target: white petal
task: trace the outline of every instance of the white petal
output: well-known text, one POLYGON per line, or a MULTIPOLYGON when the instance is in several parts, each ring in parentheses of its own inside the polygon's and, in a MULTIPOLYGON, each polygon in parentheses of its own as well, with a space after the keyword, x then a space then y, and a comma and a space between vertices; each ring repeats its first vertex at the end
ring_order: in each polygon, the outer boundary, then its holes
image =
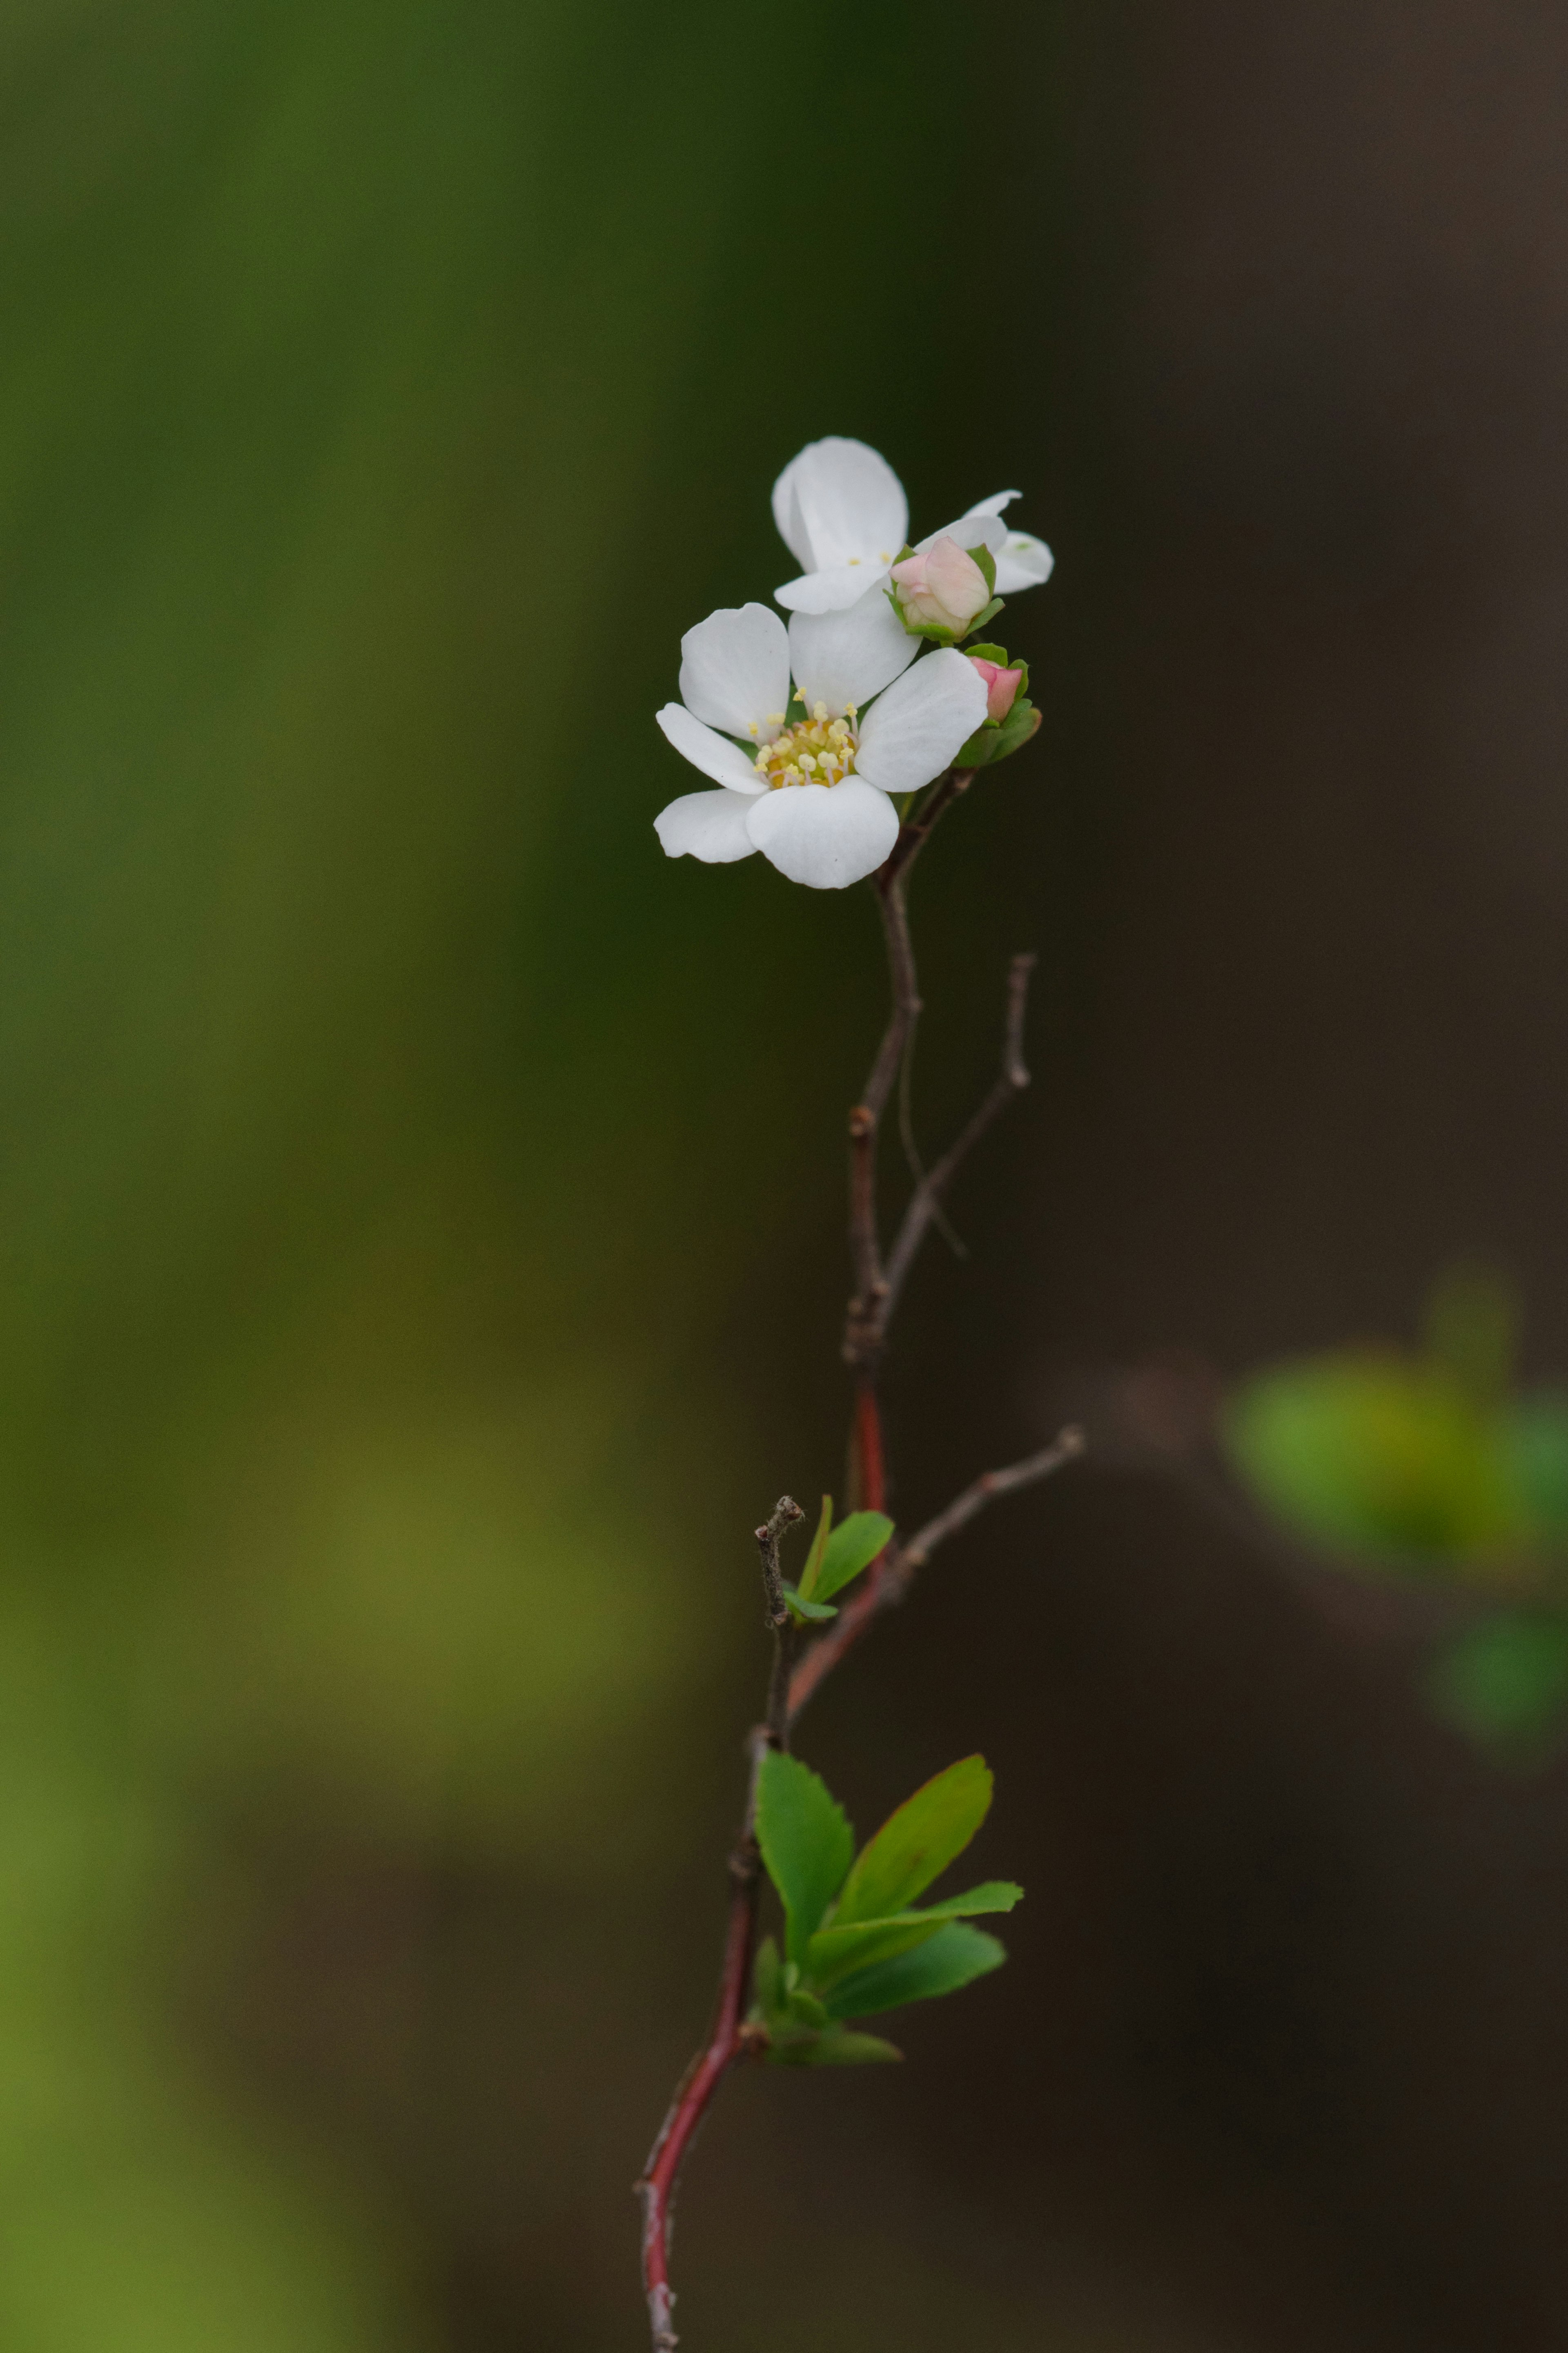
POLYGON ((917 553, 928 554, 941 537, 948 537, 967 552, 983 543, 994 555, 1008 537, 1007 526, 999 515, 985 509, 976 509, 919 543, 917 553))
POLYGON ((784 478, 811 549, 804 558, 787 533, 786 538, 807 571, 830 570, 857 560, 887 568, 898 558, 908 533, 908 507, 901 483, 885 459, 870 447, 854 439, 830 438, 807 446, 792 463, 784 478))
POLYGON ((721 608, 682 636, 679 689, 683 702, 698 719, 730 734, 770 740, 778 729, 766 726, 770 715, 781 721, 789 699, 789 653, 784 626, 768 607, 751 602, 742 608, 721 608))
POLYGON ((964 742, 984 723, 987 714, 987 691, 979 672, 957 649, 945 649, 930 655, 894 684, 872 705, 861 725, 855 768, 888 794, 907 792, 928 783, 950 765, 964 742))
POLYGON ((1051 549, 1040 540, 1024 533, 1010 533, 1001 549, 996 552, 996 592, 1000 595, 1016 594, 1027 587, 1043 584, 1051 576, 1055 560, 1051 549))
POLYGON ((824 702, 831 717, 840 717, 852 705, 859 710, 908 667, 921 646, 904 628, 879 583, 845 611, 818 614, 797 612, 789 625, 788 637, 792 671, 807 709, 824 702))
POLYGON ((975 503, 970 512, 974 514, 986 515, 1001 513, 1008 504, 1022 494, 1016 490, 1009 490, 975 503))
POLYGON ((752 760, 739 746, 703 724, 681 705, 673 703, 665 705, 657 714, 657 723, 672 746, 703 773, 739 793, 754 794, 765 789, 756 776, 752 760))
POLYGON ((691 855, 704 863, 733 862, 753 854, 756 847, 747 832, 747 819, 755 804, 752 798, 727 789, 686 795, 668 805, 653 822, 666 856, 691 855))
POLYGON ((899 815, 884 793, 853 776, 830 788, 818 786, 787 786, 768 792, 750 806, 746 827, 752 841, 786 878, 820 890, 844 888, 875 871, 889 855, 900 830, 899 815))
POLYGON ((788 609, 816 614, 845 610, 867 593, 868 582, 879 586, 888 578, 888 567, 865 563, 844 565, 807 574, 774 590, 775 599, 788 609))
POLYGON ((773 513, 778 531, 798 564, 809 570, 814 563, 811 543, 795 491, 795 478, 804 459, 809 453, 803 450, 786 467, 776 480, 772 492, 773 513))

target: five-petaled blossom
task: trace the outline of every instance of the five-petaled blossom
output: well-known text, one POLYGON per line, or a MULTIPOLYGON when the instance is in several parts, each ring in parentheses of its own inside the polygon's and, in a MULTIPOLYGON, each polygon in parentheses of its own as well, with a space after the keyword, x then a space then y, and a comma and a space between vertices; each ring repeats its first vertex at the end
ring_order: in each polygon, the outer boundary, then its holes
MULTIPOLYGON (((773 511, 778 530, 802 568, 801 575, 773 592, 786 609, 815 613, 841 610, 858 601, 871 583, 883 584, 908 541, 908 502, 900 479, 878 452, 858 440, 834 437, 806 446, 784 470, 773 489, 773 511)), ((1005 596, 1048 580, 1055 561, 1047 545, 1028 533, 1009 532, 1001 513, 1019 493, 1009 490, 975 504, 963 518, 916 543, 916 554, 926 555, 946 536, 965 551, 984 543, 995 560, 995 594, 1005 596)))
POLYGON ((879 584, 846 609, 795 614, 788 627, 760 603, 716 612, 683 637, 679 702, 664 706, 658 723, 670 744, 721 787, 683 797, 668 806, 654 822, 666 854, 728 863, 760 850, 792 881, 817 888, 842 888, 869 874, 887 859, 899 832, 900 816, 889 797, 916 790, 941 774, 987 717, 987 684, 966 657, 952 648, 930 653, 910 670, 920 642, 903 628, 879 584), (792 673, 804 715, 790 720, 792 673))

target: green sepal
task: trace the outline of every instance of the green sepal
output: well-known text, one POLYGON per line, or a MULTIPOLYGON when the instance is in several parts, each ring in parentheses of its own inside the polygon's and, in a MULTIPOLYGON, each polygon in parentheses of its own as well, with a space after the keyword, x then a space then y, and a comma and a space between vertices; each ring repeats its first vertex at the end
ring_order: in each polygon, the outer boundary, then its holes
POLYGON ((887 1514, 873 1511, 852 1513, 834 1529, 826 1546, 815 1583, 810 1590, 823 1599, 841 1589, 875 1560, 885 1548, 894 1531, 894 1523, 887 1514))
POLYGON ((768 2053, 769 2063, 799 2067, 895 2063, 902 2061, 904 2054, 893 2044, 880 2037, 840 2028, 814 2035, 771 2044, 768 2053))
MULTIPOLYGON (((889 1817, 861 1852, 843 1883, 834 1926, 841 1927, 861 1921, 882 1921, 907 1909, 970 1842, 990 1808, 994 1776, 980 1755, 962 1759, 926 1783, 889 1817)), ((810 1933, 822 1924, 820 1910, 810 1933)))
MULTIPOLYGON (((963 635, 964 640, 984 627, 1004 609, 1005 600, 993 596, 990 602, 974 617, 963 635)), ((992 582, 994 586, 994 563, 991 567, 992 582)))
MULTIPOLYGON (((994 601, 989 610, 1000 609, 994 600, 995 580, 995 560, 988 547, 982 544, 965 551, 984 575, 987 588, 994 601)), ((971 628, 980 626, 977 621, 971 628)))
POLYGON ((879 2013, 953 1991, 1002 1965, 1007 1955, 999 1939, 956 1920, 945 1924, 919 1946, 847 1976, 827 1995, 827 2007, 835 2018, 854 2018, 879 2013))
POLYGON ((1042 712, 1026 699, 1021 688, 1005 719, 1000 723, 986 722, 961 748, 952 764, 959 768, 972 768, 992 765, 1023 748, 1033 737, 1042 723, 1042 712))
POLYGON ((796 1758, 772 1750, 762 1759, 757 1778, 756 1831, 764 1863, 784 1907, 786 1925, 785 1952, 787 1960, 800 1964, 828 1905, 843 1883, 854 1852, 854 1835, 842 1810, 818 1777, 796 1758))
POLYGON ((802 1597, 796 1588, 784 1581, 781 1586, 782 1594, 795 1624, 800 1626, 806 1623, 831 1620, 838 1614, 837 1609, 802 1597))
POLYGON ((1022 1898, 1024 1890, 1015 1883, 987 1883, 927 1908, 902 1912, 882 1919, 858 1922, 840 1926, 832 1921, 814 1936, 807 1952, 806 1972, 813 1983, 824 1987, 855 1970, 918 1946, 948 1921, 978 1915, 1009 1913, 1022 1898))
POLYGON ((800 1577, 798 1588, 801 1599, 809 1599, 815 1595, 823 1556, 832 1530, 833 1517, 833 1498, 825 1494, 822 1499, 821 1512, 805 1563, 800 1577))

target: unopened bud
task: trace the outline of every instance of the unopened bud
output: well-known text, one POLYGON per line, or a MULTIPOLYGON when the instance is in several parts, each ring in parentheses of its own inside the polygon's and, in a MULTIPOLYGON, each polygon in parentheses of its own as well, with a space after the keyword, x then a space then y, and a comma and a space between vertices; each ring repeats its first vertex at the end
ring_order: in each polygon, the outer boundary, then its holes
POLYGON ((987 692, 987 713, 990 721, 999 723, 1005 718, 1012 708, 1024 677, 1023 668, 1004 668, 983 657, 970 655, 969 659, 985 685, 987 692))
POLYGON ((942 536, 923 554, 914 554, 892 566, 892 575, 900 609, 909 625, 938 628, 960 638, 991 601, 992 588, 978 564, 950 537, 942 536))

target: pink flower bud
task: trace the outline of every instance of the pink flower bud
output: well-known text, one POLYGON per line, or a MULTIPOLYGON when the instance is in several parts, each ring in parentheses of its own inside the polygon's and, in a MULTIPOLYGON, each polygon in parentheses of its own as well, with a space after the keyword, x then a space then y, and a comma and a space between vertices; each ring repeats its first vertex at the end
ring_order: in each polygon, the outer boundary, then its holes
POLYGON ((971 655, 969 659, 986 686, 988 719, 998 723, 1005 719, 1012 708, 1023 678, 1022 668, 1003 668, 982 657, 971 655))
POLYGON ((908 622, 937 627, 961 637, 991 599, 991 591, 980 566, 950 536, 938 539, 927 554, 914 555, 891 567, 900 607, 908 622))

